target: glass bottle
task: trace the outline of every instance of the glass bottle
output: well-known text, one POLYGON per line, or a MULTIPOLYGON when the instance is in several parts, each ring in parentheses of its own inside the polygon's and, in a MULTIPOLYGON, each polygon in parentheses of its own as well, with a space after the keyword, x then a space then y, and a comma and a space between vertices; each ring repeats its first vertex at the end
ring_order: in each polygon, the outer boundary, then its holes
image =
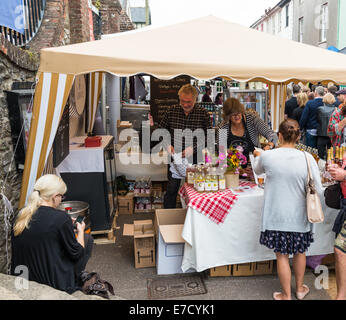
POLYGON ((207 168, 206 174, 205 177, 205 192, 211 192, 212 190, 212 181, 210 172, 210 168, 207 168))
POLYGON ((225 190, 226 188, 226 180, 224 174, 224 170, 221 168, 220 167, 218 174, 218 178, 219 190, 222 191, 220 190, 225 190))
POLYGON ((212 168, 211 173, 211 178, 212 192, 218 192, 219 190, 218 180, 218 176, 217 173, 216 168, 212 168))
POLYGON ((201 193, 205 192, 205 176, 202 169, 200 168, 198 171, 198 172, 196 180, 196 190, 201 193))
POLYGON ((194 185, 195 168, 193 164, 188 164, 188 166, 186 170, 186 180, 187 184, 191 186, 194 185))

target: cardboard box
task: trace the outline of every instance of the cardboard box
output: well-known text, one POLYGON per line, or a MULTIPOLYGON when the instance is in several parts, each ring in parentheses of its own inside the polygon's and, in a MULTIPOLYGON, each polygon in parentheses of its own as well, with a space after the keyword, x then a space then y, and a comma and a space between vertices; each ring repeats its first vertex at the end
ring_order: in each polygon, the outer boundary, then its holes
POLYGON ((232 265, 224 265, 226 266, 222 266, 211 268, 209 269, 211 278, 212 277, 218 277, 231 276, 232 272, 232 265))
POLYGON ((152 220, 135 220, 133 224, 124 224, 124 228, 123 233, 124 236, 134 236, 134 248, 135 264, 135 268, 139 268, 154 267, 156 262, 155 255, 155 234, 152 220))
POLYGON ((256 275, 261 275, 272 274, 273 272, 273 260, 268 260, 270 261, 265 261, 255 262, 254 265, 254 270, 253 274, 256 275))
POLYGON ((129 192, 124 196, 119 196, 118 194, 118 210, 119 214, 133 214, 134 212, 134 194, 133 192, 129 192))
POLYGON ((157 242, 157 274, 172 274, 183 273, 181 266, 183 258, 185 242, 181 236, 186 215, 186 209, 157 209, 155 212, 155 227, 157 242))
POLYGON ((254 263, 245 263, 241 264, 236 264, 232 266, 232 275, 235 276, 252 276, 254 273, 254 263))

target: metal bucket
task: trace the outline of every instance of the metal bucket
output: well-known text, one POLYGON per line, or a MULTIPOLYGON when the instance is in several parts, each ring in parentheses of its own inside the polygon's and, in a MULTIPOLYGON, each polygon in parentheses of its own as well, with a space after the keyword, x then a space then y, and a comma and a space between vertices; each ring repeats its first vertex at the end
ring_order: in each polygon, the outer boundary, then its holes
POLYGON ((89 204, 85 202, 81 201, 64 201, 63 203, 62 201, 58 207, 58 209, 63 211, 67 213, 72 218, 76 218, 80 216, 84 217, 85 226, 86 224, 85 230, 89 229, 91 225, 89 211, 89 204), (70 207, 73 209, 68 212, 64 209, 68 207, 70 207))

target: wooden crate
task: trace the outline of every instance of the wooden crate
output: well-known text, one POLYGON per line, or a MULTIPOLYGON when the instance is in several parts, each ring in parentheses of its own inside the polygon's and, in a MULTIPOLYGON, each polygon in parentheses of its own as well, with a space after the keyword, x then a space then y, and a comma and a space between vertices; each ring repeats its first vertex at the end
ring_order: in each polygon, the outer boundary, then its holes
POLYGON ((232 265, 224 265, 226 266, 222 266, 211 268, 209 269, 211 278, 212 277, 220 277, 231 276, 232 272, 232 265))
POLYGON ((245 263, 241 264, 238 264, 232 265, 232 275, 235 276, 250 276, 254 275, 254 263, 245 263))
POLYGON ((116 240, 115 231, 117 227, 117 225, 116 220, 118 215, 116 214, 118 213, 117 211, 115 215, 114 215, 112 224, 111 229, 107 230, 91 231, 91 233, 90 233, 92 236, 96 245, 105 244, 110 244, 115 243, 116 240))
POLYGON ((264 261, 256 262, 254 263, 254 267, 253 274, 256 275, 261 275, 272 274, 273 272, 273 260, 268 260, 270 261, 264 261))
POLYGON ((324 257, 321 262, 321 265, 332 266, 335 264, 335 260, 334 253, 330 254, 329 254, 324 257))
POLYGON ((129 192, 124 196, 119 196, 118 194, 118 213, 121 214, 133 214, 134 212, 134 194, 133 192, 129 192))

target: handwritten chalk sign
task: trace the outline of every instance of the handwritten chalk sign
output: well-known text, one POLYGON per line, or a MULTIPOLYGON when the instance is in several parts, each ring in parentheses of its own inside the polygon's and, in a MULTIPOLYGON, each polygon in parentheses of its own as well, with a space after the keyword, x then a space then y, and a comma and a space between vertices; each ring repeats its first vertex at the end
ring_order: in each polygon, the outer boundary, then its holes
POLYGON ((189 84, 191 80, 190 76, 183 75, 170 80, 162 80, 151 76, 150 81, 150 94, 151 98, 150 103, 150 111, 152 116, 155 123, 159 123, 167 109, 174 105, 179 104, 178 90, 185 84, 189 84))

